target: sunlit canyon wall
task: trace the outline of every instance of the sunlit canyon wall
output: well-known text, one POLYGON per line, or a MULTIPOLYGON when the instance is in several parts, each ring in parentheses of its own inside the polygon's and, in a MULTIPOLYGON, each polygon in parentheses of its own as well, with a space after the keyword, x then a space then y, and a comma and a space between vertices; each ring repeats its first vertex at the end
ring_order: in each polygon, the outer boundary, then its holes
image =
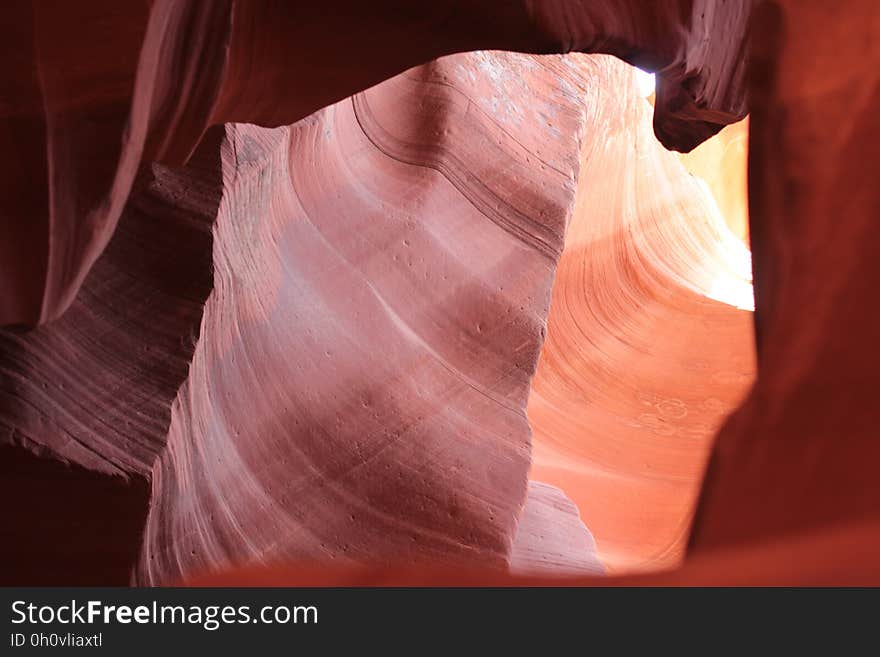
POLYGON ((876 574, 876 379, 877 307, 866 302, 877 280, 877 189, 869 175, 880 141, 870 108, 876 105, 878 8, 866 0, 829 5, 810 1, 526 2, 451 1, 398 11, 393 2, 275 3, 160 0, 144 6, 94 1, 81 6, 17 3, 7 6, 0 136, 7 150, 0 247, 0 478, 2 583, 157 584, 205 580, 241 583, 488 583, 566 581, 574 583, 866 583, 876 574), (656 95, 646 100, 629 63, 657 71, 656 95))

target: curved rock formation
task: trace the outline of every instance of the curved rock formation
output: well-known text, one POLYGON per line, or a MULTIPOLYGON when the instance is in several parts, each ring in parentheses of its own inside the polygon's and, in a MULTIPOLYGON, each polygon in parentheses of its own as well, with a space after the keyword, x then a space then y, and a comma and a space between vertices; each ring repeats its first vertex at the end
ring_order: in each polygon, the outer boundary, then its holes
POLYGON ((528 411, 535 437, 532 477, 559 486, 580 506, 583 518, 595 537, 602 560, 613 570, 668 567, 680 561, 689 531, 689 522, 712 436, 728 411, 740 400, 752 378, 751 312, 736 307, 751 305, 750 264, 746 248, 730 233, 712 197, 651 134, 650 105, 638 95, 631 68, 609 58, 591 58, 591 78, 607 78, 610 84, 590 87, 585 101, 596 113, 596 124, 604 126, 602 139, 588 140, 583 152, 577 201, 554 285, 547 337, 532 388, 528 411))
POLYGON ((156 161, 179 166, 190 155, 209 125, 237 121, 272 126, 289 125, 318 110, 414 66, 450 53, 489 48, 538 52, 607 52, 659 70, 657 130, 665 144, 686 150, 745 112, 741 50, 745 35, 749 1, 677 0, 660 8, 649 0, 620 0, 598 3, 586 0, 513 0, 500 5, 489 0, 454 0, 415 4, 389 0, 365 4, 359 0, 331 0, 324 3, 238 0, 156 0, 148 5, 91 0, 83 5, 16 2, 5 8, 13 36, 0 47, 5 62, 0 137, 10 152, 19 154, 0 200, 0 227, 9 238, 0 243, 0 325, 36 326, 59 317, 68 308, 92 265, 110 240, 140 166, 156 161), (72 37, 71 22, 82 26, 72 37))
POLYGON ((747 117, 742 121, 728 126, 689 153, 680 154, 680 158, 686 169, 695 176, 705 182, 730 230, 745 243, 749 242, 747 178, 747 169, 749 126, 749 121, 747 117))
POLYGON ((524 497, 529 460, 529 433, 525 405, 543 334, 553 270, 574 199, 578 145, 588 123, 583 102, 584 71, 570 61, 503 54, 476 53, 448 58, 409 72, 284 129, 230 124, 222 151, 224 190, 215 231, 215 288, 205 310, 199 342, 188 377, 173 408, 167 448, 153 472, 153 496, 138 579, 154 584, 237 563, 283 558, 393 564, 427 559, 504 565, 524 497))
MULTIPOLYGON (((133 295, 142 302, 121 309, 125 317, 144 316, 193 363, 161 389, 148 388, 130 401, 115 392, 124 385, 104 376, 113 405, 78 385, 37 394, 40 378, 51 374, 53 344, 89 345, 83 369, 133 375, 121 364, 138 352, 160 366, 171 353, 135 349, 105 332, 110 344, 87 342, 97 320, 74 315, 8 343, 13 367, 24 383, 7 390, 7 427, 19 449, 46 448, 47 454, 110 477, 152 482, 153 493, 138 580, 159 583, 238 563, 284 558, 390 564, 424 559, 504 565, 509 557, 529 466, 529 429, 523 412, 544 331, 550 284, 567 222, 574 230, 594 213, 579 173, 582 158, 599 172, 622 155, 615 149, 604 162, 600 145, 625 141, 596 139, 613 115, 636 126, 641 139, 658 153, 644 102, 618 90, 633 86, 631 69, 609 58, 553 58, 478 53, 447 58, 409 72, 287 128, 269 129, 235 124, 203 141, 199 157, 178 173, 157 165, 145 188, 211 221, 217 212, 213 252, 214 288, 197 329, 198 302, 179 326, 154 315, 152 291, 133 295), (172 390, 182 383, 165 433, 172 390), (107 436, 104 425, 124 427, 119 436, 107 436), (149 426, 120 417, 155 418, 149 426), (386 343, 389 353, 375 351, 376 341, 386 343), (580 186, 578 219, 571 219, 580 186)), ((205 279, 208 243, 172 233, 168 245, 192 243, 191 280, 205 279)), ((115 252, 108 251, 86 283, 98 289, 129 273, 101 274, 115 252)), ((580 568, 595 562, 589 552, 553 556, 580 568)), ((116 322, 132 338, 144 339, 136 324, 116 322)), ((93 297, 116 308, 112 292, 93 297)), ((167 310, 186 308, 173 300, 161 300, 167 310)), ((117 548, 130 555, 130 535, 117 548)))
POLYGON ((8 21, 0 96, 0 140, 7 146, 0 206, 0 327, 0 385, 0 577, 8 583, 166 583, 244 564, 248 583, 543 583, 549 573, 670 567, 689 557, 674 573, 607 580, 614 584, 711 583, 876 583, 878 498, 875 388, 880 311, 870 300, 877 281, 880 197, 869 165, 880 153, 877 121, 880 10, 872 0, 729 0, 446 0, 434 3, 158 0, 135 4, 92 0, 84 5, 16 1, 3 8, 8 21), (750 29, 749 231, 742 228, 742 208, 705 169, 726 166, 727 150, 678 158, 659 145, 686 151, 745 114, 745 42, 750 29), (757 377, 742 406, 725 422, 712 451, 690 538, 687 530, 714 430, 752 380, 746 235, 754 247, 757 377), (484 48, 535 53, 602 52, 658 72, 655 110, 635 94, 630 70, 611 57, 513 55, 484 48), (318 565, 316 569, 258 567, 279 561, 318 565))
POLYGON ((529 576, 464 568, 342 568, 330 566, 304 568, 301 564, 279 564, 245 567, 193 579, 189 584, 195 586, 372 586, 376 587, 389 586, 522 586, 622 587, 645 586, 796 586, 856 587, 880 586, 880 572, 877 568, 876 544, 880 534, 880 523, 875 520, 840 524, 834 530, 778 537, 689 556, 680 568, 663 572, 621 576, 548 577, 544 575, 529 576))
POLYGON ((519 518, 509 559, 510 573, 526 576, 542 575, 559 578, 578 575, 602 575, 606 570, 596 554, 595 542, 591 534, 581 521, 578 508, 559 488, 538 481, 530 481, 525 502, 519 518))

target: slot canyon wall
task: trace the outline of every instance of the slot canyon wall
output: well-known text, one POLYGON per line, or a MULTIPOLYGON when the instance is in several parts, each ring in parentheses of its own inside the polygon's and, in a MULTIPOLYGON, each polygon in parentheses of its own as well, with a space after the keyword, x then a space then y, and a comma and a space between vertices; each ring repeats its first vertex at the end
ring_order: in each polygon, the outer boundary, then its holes
POLYGON ((93 1, 80 5, 17 1, 4 8, 4 67, 0 84, 5 185, 0 195, 0 499, 2 584, 424 584, 877 583, 880 495, 875 480, 878 312, 873 303, 880 200, 867 163, 880 155, 877 121, 880 12, 870 0, 848 0, 831 7, 818 0, 537 1, 402 3, 156 0, 140 4, 93 1), (658 71, 654 107, 638 93, 630 63, 658 71), (748 131, 748 226, 740 167, 748 131))
POLYGON ((534 434, 532 477, 558 485, 572 497, 595 538, 603 561, 613 571, 660 569, 677 565, 683 554, 692 513, 712 437, 725 415, 738 403, 754 377, 751 304, 751 275, 748 248, 729 229, 714 198, 701 180, 689 175, 677 157, 658 144, 651 131, 650 105, 636 93, 631 69, 609 58, 596 58, 590 78, 609 77, 610 84, 587 95, 588 106, 596 107, 603 136, 584 146, 575 208, 555 278, 546 339, 529 399, 528 414, 534 434))

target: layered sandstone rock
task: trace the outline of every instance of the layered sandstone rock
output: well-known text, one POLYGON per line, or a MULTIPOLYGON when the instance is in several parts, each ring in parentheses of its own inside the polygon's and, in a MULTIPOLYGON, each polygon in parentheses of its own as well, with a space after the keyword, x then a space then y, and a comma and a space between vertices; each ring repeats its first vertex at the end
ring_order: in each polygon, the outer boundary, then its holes
POLYGON ((608 57, 591 58, 592 78, 608 77, 610 85, 591 87, 585 99, 604 128, 602 138, 588 140, 583 151, 577 201, 554 284, 547 336, 529 403, 529 417, 535 435, 532 477, 561 487, 580 507, 583 520, 595 536, 600 556, 612 571, 669 567, 680 562, 689 531, 689 523, 712 438, 726 414, 738 403, 753 378, 750 260, 747 248, 730 232, 708 188, 686 172, 676 156, 662 148, 651 133, 650 105, 638 93, 630 68, 608 57))
MULTIPOLYGON (((7 325, 50 324, 30 333, 3 335, 2 417, 9 489, 37 486, 31 511, 51 509, 54 520, 34 527, 25 509, 8 528, 31 545, 83 522, 104 489, 119 503, 96 513, 98 525, 119 527, 111 536, 84 535, 65 570, 76 580, 119 583, 136 545, 150 485, 152 497, 138 580, 154 583, 237 562, 283 557, 379 562, 436 559, 503 565, 508 561, 529 467, 528 386, 543 336, 549 289, 574 202, 583 137, 603 131, 584 99, 585 90, 614 83, 582 61, 475 53, 420 67, 292 126, 275 130, 233 125, 205 136, 209 125, 236 120, 283 126, 414 65, 446 53, 488 47, 541 51, 603 50, 662 69, 658 135, 684 149, 744 110, 736 48, 744 36, 745 5, 733 3, 720 13, 685 3, 657 11, 644 3, 586 4, 571 13, 555 1, 499 7, 487 2, 452 2, 401 13, 339 0, 332 25, 310 5, 162 0, 147 7, 94 2, 75 15, 83 27, 75 41, 64 36, 74 9, 37 3, 10 6, 12 24, 31 25, 4 46, 11 58, 4 89, 4 138, 22 158, 17 192, 3 197, 4 291, 0 321, 7 325), (715 53, 701 46, 722 18, 736 23, 715 53), (358 68, 344 53, 369 38, 358 68), (723 94, 707 76, 710 60, 724 79, 723 94), (119 513, 133 521, 125 526, 110 521, 119 513), (215 221, 213 249, 206 229, 215 221)), ((16 571, 36 575, 41 557, 18 541, 16 571)))
POLYGON ((596 554, 595 542, 590 532, 581 521, 579 508, 558 488, 538 481, 530 481, 525 502, 520 515, 509 559, 510 572, 522 576, 546 576, 560 579, 577 575, 603 575, 606 569, 596 554))
POLYGON ((199 333, 202 307, 212 287, 211 228, 221 196, 218 150, 221 132, 210 135, 185 170, 153 165, 126 207, 113 239, 86 279, 78 296, 62 319, 27 333, 0 332, 0 470, 0 497, 4 505, 1 550, 6 576, 21 584, 92 583, 126 583, 141 542, 148 505, 153 464, 165 446, 172 402, 186 377, 199 333))
POLYGON ((4 58, 0 139, 15 156, 0 197, 0 226, 7 237, 0 245, 0 325, 34 326, 59 318, 72 302, 88 272, 113 235, 139 169, 156 160, 179 166, 189 157, 209 125, 237 121, 272 126, 289 125, 326 106, 424 62, 451 53, 490 48, 538 52, 607 52, 659 70, 657 132, 666 145, 687 150, 744 111, 742 51, 749 1, 680 0, 660 6, 649 0, 586 1, 555 0, 494 2, 490 0, 445 0, 439 3, 361 2, 357 0, 333 0, 324 3, 238 0, 156 0, 149 4, 93 0, 75 4, 15 2, 4 8, 10 36, 0 47, 4 58))
POLYGON ((215 279, 190 372, 173 408, 167 446, 153 471, 153 495, 138 580, 155 584, 238 563, 281 559, 389 564, 430 560, 504 567, 526 491, 530 435, 525 406, 544 331, 552 277, 574 201, 580 144, 590 123, 582 98, 590 79, 575 61, 498 53, 476 53, 448 58, 413 70, 285 129, 230 124, 222 150, 224 194, 215 227, 215 279))
MULTIPOLYGON (((603 52, 659 72, 653 132, 666 147, 687 150, 745 114, 745 38, 752 1, 453 0, 422 4, 333 0, 324 3, 170 0, 125 5, 96 0, 83 6, 13 2, 6 12, 0 138, 7 147, 0 204, 0 324, 11 328, 0 335, 0 434, 3 583, 162 583, 244 563, 280 561, 321 565, 246 572, 238 583, 541 583, 487 572, 589 571, 599 558, 611 571, 671 566, 679 561, 713 429, 743 394, 752 372, 742 209, 709 174, 700 182, 653 140, 650 109, 633 91, 631 72, 616 60, 473 53, 427 62, 443 55, 481 49, 603 52), (531 470, 526 406, 558 262, 545 348, 527 409, 536 437, 531 470)), ((875 303, 878 191, 869 165, 880 153, 877 121, 880 12, 872 1, 770 0, 755 3, 752 39, 749 236, 755 253, 757 383, 718 435, 698 505, 688 560, 679 572, 612 583, 876 583, 878 490, 874 484, 878 311, 875 303)), ((684 160, 698 174, 726 159, 724 150, 684 160)))
POLYGON ((728 126, 689 153, 680 154, 680 159, 688 171, 705 183, 730 230, 745 243, 749 242, 747 179, 747 169, 749 126, 749 121, 747 117, 742 121, 728 126))

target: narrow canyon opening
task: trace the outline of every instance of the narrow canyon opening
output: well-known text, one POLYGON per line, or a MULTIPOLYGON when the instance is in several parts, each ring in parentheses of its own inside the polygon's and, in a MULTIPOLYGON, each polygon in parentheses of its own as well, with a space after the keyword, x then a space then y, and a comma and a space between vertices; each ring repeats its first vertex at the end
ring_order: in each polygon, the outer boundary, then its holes
MULTIPOLYGON (((730 126, 686 156, 665 150, 653 133, 653 79, 609 55, 533 55, 478 50, 419 66, 285 127, 231 123, 211 129, 185 167, 154 164, 68 313, 57 322, 0 341, 10 363, 24 372, 3 387, 3 416, 18 451, 45 447, 22 461, 41 483, 59 462, 73 464, 54 490, 71 505, 57 507, 58 524, 95 514, 93 497, 64 495, 65 487, 123 490, 137 527, 119 525, 117 535, 80 537, 84 547, 99 540, 117 561, 112 573, 94 560, 69 567, 76 579, 121 584, 130 568, 134 583, 163 584, 240 565, 278 561, 342 565, 456 563, 528 574, 612 574, 669 567, 680 562, 710 442, 724 416, 737 404, 753 377, 751 289, 744 183, 746 122, 730 126), (52 357, 58 350, 109 387, 98 396, 86 380, 55 381, 52 357), (160 218, 167 240, 148 237, 160 218)), ((17 554, 21 577, 53 576, 33 551, 17 554)), ((27 512, 11 530, 37 545, 53 523, 25 532, 27 512)), ((108 502, 99 518, 121 513, 108 502)))
POLYGON ((147 3, 7 3, 0 108, 6 184, 0 188, 0 516, 3 520, 2 583, 170 584, 258 567, 274 582, 343 581, 367 571, 375 581, 506 583, 576 573, 575 583, 860 583, 877 580, 878 371, 880 192, 871 163, 880 159, 879 4, 874 0, 464 1, 327 0, 323 3, 157 0, 147 3))

